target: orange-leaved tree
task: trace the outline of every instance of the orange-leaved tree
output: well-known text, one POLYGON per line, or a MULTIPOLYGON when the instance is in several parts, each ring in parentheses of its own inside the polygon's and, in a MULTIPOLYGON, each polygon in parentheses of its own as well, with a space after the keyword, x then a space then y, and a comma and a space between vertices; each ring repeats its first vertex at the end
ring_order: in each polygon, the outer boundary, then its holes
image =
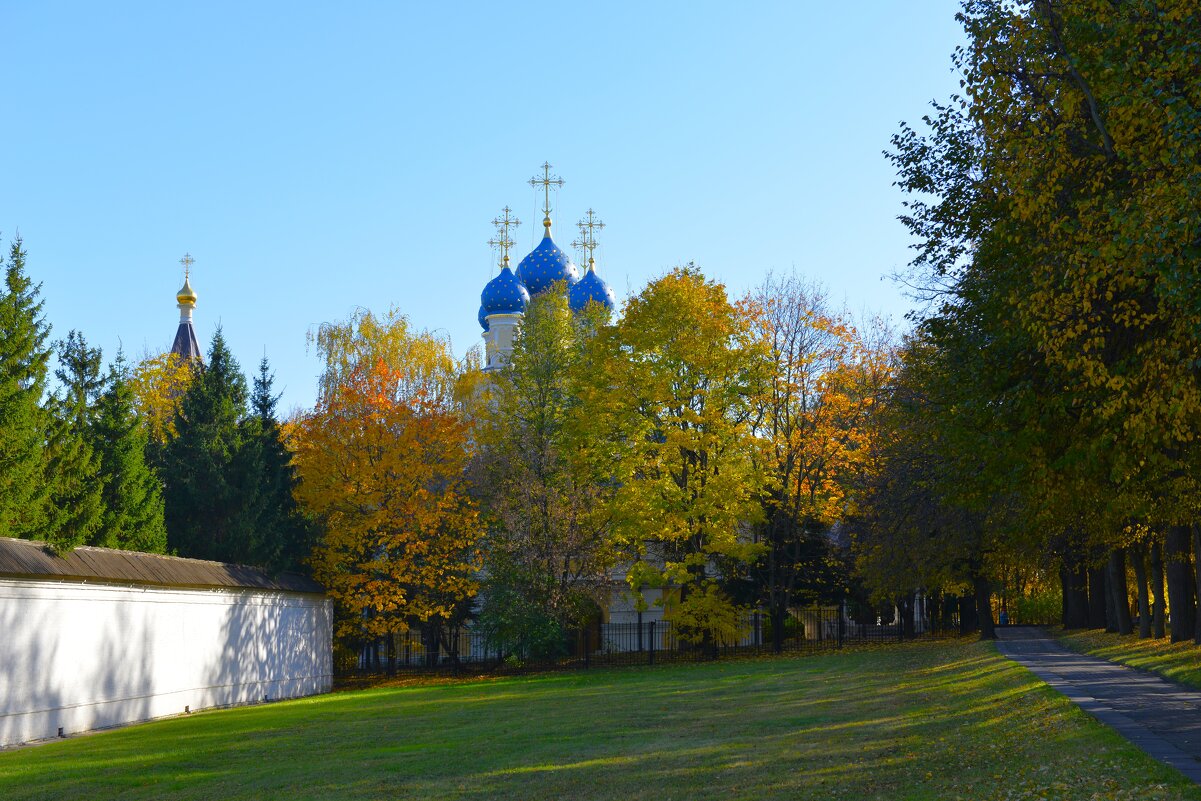
POLYGON ((796 603, 829 602, 844 595, 845 575, 830 544, 830 528, 855 514, 855 489, 870 466, 869 447, 876 401, 890 373, 889 331, 879 320, 871 323, 861 332, 845 316, 828 311, 822 290, 794 276, 770 277, 740 304, 756 341, 767 354, 771 366, 751 396, 755 407, 754 432, 764 446, 759 454, 769 477, 763 497, 764 513, 761 532, 764 553, 752 571, 754 599, 766 605, 771 615, 774 645, 780 649, 787 610, 796 603))
POLYGON ((410 334, 406 320, 395 312, 381 320, 364 311, 346 324, 324 327, 316 339, 328 365, 317 407, 297 421, 293 439, 299 469, 298 500, 321 524, 323 533, 311 556, 314 574, 338 605, 337 633, 346 640, 380 637, 421 625, 430 641, 459 624, 476 589, 478 514, 464 479, 468 450, 467 427, 452 402, 455 366, 448 347, 430 334, 410 334))

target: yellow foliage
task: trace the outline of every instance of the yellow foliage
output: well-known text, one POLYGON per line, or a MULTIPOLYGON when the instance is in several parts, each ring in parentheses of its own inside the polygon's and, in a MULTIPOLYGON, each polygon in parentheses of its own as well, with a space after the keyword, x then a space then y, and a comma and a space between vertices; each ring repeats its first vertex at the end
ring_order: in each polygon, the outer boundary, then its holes
POLYGON ((665 619, 671 622, 682 640, 696 644, 736 645, 746 633, 744 611, 735 605, 713 584, 708 584, 702 590, 690 592, 682 601, 668 602, 665 611, 665 619))
POLYGON ((369 329, 368 334, 389 345, 379 353, 359 336, 351 327, 322 329, 352 333, 347 339, 331 339, 330 369, 317 408, 296 421, 290 436, 299 473, 297 500, 322 523, 323 534, 311 557, 314 574, 339 606, 338 633, 343 636, 376 635, 405 630, 412 621, 451 620, 459 606, 476 592, 478 513, 464 477, 468 455, 467 426, 452 407, 453 361, 428 338, 406 343, 407 331, 369 329))
POLYGON ((166 353, 158 356, 148 357, 137 364, 128 377, 128 382, 133 394, 135 407, 147 427, 151 441, 161 445, 175 436, 175 417, 181 401, 196 373, 197 364, 174 353, 166 353))
POLYGON ((760 496, 765 476, 752 455, 757 446, 752 431, 747 389, 759 381, 758 372, 767 366, 750 338, 746 319, 729 303, 722 285, 705 280, 694 268, 678 269, 655 281, 628 302, 622 321, 597 335, 596 346, 602 350, 592 384, 582 388, 582 407, 590 411, 594 448, 609 448, 615 484, 612 525, 614 540, 634 560, 645 562, 629 574, 639 582, 658 580, 704 584, 716 558, 750 562, 760 550, 750 539, 748 527, 761 517, 760 496))

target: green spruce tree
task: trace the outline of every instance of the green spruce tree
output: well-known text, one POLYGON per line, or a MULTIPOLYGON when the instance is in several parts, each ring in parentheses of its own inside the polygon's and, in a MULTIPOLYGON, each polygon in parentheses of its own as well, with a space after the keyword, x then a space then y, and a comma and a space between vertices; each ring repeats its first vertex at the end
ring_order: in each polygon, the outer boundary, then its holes
POLYGON ((73 330, 57 346, 59 366, 54 370, 59 383, 59 391, 48 399, 47 408, 49 425, 43 464, 43 482, 49 494, 43 536, 55 550, 64 551, 99 539, 103 511, 98 459, 91 445, 89 432, 94 403, 102 383, 100 375, 102 356, 99 349, 89 347, 81 334, 73 330))
POLYGON ((133 391, 126 380, 127 368, 122 355, 118 354, 117 360, 110 369, 104 389, 97 402, 95 416, 90 428, 90 439, 99 459, 99 476, 102 484, 103 522, 95 544, 108 547, 157 553, 165 553, 167 544, 162 488, 157 475, 145 460, 149 433, 135 411, 133 391))
POLYGON ((259 374, 254 380, 250 414, 243 424, 242 448, 237 472, 243 491, 245 522, 250 541, 246 561, 274 572, 301 569, 311 547, 311 526, 297 505, 293 492, 297 480, 291 452, 286 448, 276 412, 278 396, 273 393, 274 379, 265 356, 260 363, 259 374))
POLYGON ((207 361, 184 395, 175 422, 177 435, 165 446, 161 477, 164 484, 165 517, 170 550, 182 556, 244 563, 250 555, 250 535, 244 487, 237 470, 244 433, 242 424, 246 414, 247 392, 246 381, 219 328, 213 338, 207 361))
POLYGON ((40 286, 34 285, 25 272, 25 252, 18 237, 12 242, 8 260, 4 262, 5 282, 0 294, 0 536, 36 538, 43 534, 46 491, 42 478, 46 421, 41 402, 45 388, 50 350, 46 344, 49 328, 42 318, 42 302, 39 297, 40 286))

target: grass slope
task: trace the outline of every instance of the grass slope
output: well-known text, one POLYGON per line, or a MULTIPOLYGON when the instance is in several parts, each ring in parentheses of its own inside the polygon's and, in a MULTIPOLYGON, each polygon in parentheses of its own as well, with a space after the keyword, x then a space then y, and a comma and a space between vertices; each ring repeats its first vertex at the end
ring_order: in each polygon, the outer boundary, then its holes
POLYGON ((377 688, 157 722, 0 754, 0 799, 251 799, 684 799, 1201 799, 1201 790, 1136 750, 984 643, 929 642, 832 655, 601 671, 377 688))
POLYGON ((1050 630, 1063 645, 1077 652, 1099 657, 1159 674, 1186 685, 1201 689, 1201 649, 1190 640, 1173 644, 1166 638, 1141 640, 1132 634, 1124 636, 1099 630, 1065 630, 1056 628, 1050 630))

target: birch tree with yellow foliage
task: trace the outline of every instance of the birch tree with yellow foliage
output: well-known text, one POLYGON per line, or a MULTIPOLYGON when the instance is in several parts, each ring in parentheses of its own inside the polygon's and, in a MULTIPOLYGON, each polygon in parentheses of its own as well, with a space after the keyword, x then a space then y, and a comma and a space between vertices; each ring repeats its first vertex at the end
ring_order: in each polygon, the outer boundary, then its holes
POLYGON ((299 475, 297 499, 319 522, 323 531, 311 557, 314 574, 337 604, 337 632, 343 639, 364 641, 421 626, 431 646, 440 638, 450 645, 452 630, 461 623, 476 589, 478 512, 467 490, 468 430, 453 401, 456 367, 447 342, 428 333, 411 331, 407 319, 394 310, 379 318, 363 310, 344 323, 321 326, 314 340, 326 364, 316 408, 296 422, 293 438, 299 475))

